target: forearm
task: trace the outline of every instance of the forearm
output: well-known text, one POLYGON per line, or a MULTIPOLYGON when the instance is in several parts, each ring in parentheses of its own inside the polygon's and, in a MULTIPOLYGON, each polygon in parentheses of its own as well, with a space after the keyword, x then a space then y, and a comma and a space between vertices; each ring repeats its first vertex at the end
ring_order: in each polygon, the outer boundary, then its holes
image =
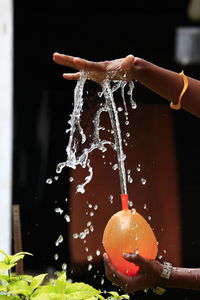
MULTIPOLYGON (((180 95, 183 87, 183 80, 179 73, 174 72, 160 67, 156 65, 142 59, 136 58, 134 62, 133 71, 133 76, 135 80, 136 80, 149 89, 150 89, 164 98, 171 102, 171 101, 175 104, 177 104, 180 95)), ((188 88, 185 93, 182 99, 182 108, 200 117, 200 81, 187 76, 188 80, 188 88)))
POLYGON ((164 288, 179 288, 195 290, 200 290, 200 269, 177 268, 175 268, 177 267, 174 267, 170 277, 169 279, 161 279, 160 286, 162 286, 164 288))

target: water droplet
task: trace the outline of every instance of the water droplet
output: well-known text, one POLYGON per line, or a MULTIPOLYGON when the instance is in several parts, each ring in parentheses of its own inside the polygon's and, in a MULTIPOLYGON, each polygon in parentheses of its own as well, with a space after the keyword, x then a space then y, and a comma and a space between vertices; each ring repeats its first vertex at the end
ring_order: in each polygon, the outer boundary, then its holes
POLYGON ((134 249, 134 254, 139 254, 139 249, 137 248, 134 249))
POLYGON ((148 217, 149 222, 152 218, 151 216, 148 216, 148 217))
POLYGON ((49 177, 46 181, 47 184, 52 184, 53 182, 54 181, 50 178, 49 177))
POLYGON ((74 179, 72 178, 74 177, 70 177, 69 180, 71 182, 73 182, 74 179))
POLYGON ((120 112, 124 110, 123 109, 122 107, 118 107, 118 111, 120 112))
POLYGON ((84 232, 87 236, 89 233, 89 229, 87 227, 84 231, 84 232))
POLYGON ((128 201, 129 207, 132 207, 133 205, 133 201, 128 201))
POLYGON ((147 181, 147 180, 143 178, 141 178, 141 181, 142 185, 145 185, 147 181))
POLYGON ((94 208, 94 210, 97 210, 98 209, 98 205, 95 205, 94 208))
POLYGON ((112 169, 114 170, 114 171, 118 169, 118 164, 114 164, 116 165, 113 165, 112 169))
POLYGON ((58 164, 56 168, 56 173, 61 173, 63 168, 66 166, 65 162, 62 162, 58 164))
POLYGON ((130 138, 130 133, 128 131, 126 134, 127 139, 129 136, 130 138))
POLYGON ((125 122, 125 125, 129 125, 129 121, 127 119, 125 122))
POLYGON ((102 278, 100 282, 101 285, 104 285, 104 278, 102 278))
POLYGON ((87 227, 91 226, 92 222, 90 221, 87 222, 87 227))
POLYGON ((136 213, 136 209, 132 208, 134 209, 131 209, 131 213, 134 214, 136 213))
POLYGON ((65 214, 64 218, 68 224, 70 221, 70 216, 66 214, 65 214))
POLYGON ((62 269, 64 272, 67 268, 67 265, 68 264, 64 263, 62 265, 62 269))
POLYGON ((85 251, 88 252, 89 251, 88 247, 85 247, 85 251))
POLYGON ((136 169, 139 173, 141 170, 141 165, 139 163, 136 169))
POLYGON ((88 270, 89 272, 92 268, 92 264, 89 264, 88 266, 88 270))
POLYGON ((60 214, 60 216, 63 212, 63 211, 60 207, 56 207, 58 208, 55 208, 55 212, 60 214))
POLYGON ((132 109, 136 109, 137 107, 137 105, 135 101, 131 100, 131 103, 132 109))
POLYGON ((81 232, 79 235, 80 239, 85 239, 86 235, 86 233, 85 232, 81 232))
POLYGON ((108 199, 112 205, 113 201, 113 195, 110 195, 108 198, 108 199))
POLYGON ((77 193, 82 193, 82 195, 85 191, 84 187, 82 186, 84 185, 77 185, 76 190, 77 193))
POLYGON ((55 244, 56 246, 60 246, 58 245, 64 241, 62 240, 64 240, 62 235, 60 235, 56 241, 55 244))
POLYGON ((54 259, 57 260, 58 260, 59 256, 57 253, 54 255, 54 259))
POLYGON ((79 236, 78 233, 74 233, 73 236, 74 239, 78 239, 79 236))
POLYGON ((133 183, 133 180, 131 176, 129 175, 127 179, 129 183, 133 183))
POLYGON ((94 216, 94 212, 91 211, 89 214, 91 218, 92 217, 94 216))
POLYGON ((101 252, 98 248, 96 251, 96 255, 98 256, 102 253, 101 252))
POLYGON ((94 228, 92 224, 90 227, 90 231, 93 232, 94 230, 94 228))
POLYGON ((87 260, 90 261, 94 260, 93 259, 93 257, 94 256, 91 255, 87 256, 87 260))

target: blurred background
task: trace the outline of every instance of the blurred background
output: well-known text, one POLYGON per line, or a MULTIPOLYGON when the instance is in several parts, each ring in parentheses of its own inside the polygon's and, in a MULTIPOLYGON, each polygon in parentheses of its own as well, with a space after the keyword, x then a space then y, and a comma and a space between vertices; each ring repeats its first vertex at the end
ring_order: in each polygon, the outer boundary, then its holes
MULTIPOLYGON (((12 119, 12 177, 11 204, 20 204, 23 251, 33 252, 34 256, 25 260, 25 271, 38 272, 52 271, 61 269, 63 262, 69 265, 69 277, 82 280, 86 279, 90 283, 101 281, 103 269, 101 257, 97 257, 92 270, 88 273, 88 263, 84 242, 79 239, 77 243, 72 237, 73 233, 81 231, 89 219, 85 214, 86 206, 100 204, 111 195, 119 194, 118 188, 113 188, 113 182, 101 185, 104 179, 95 176, 89 188, 89 193, 78 202, 74 187, 78 173, 65 169, 51 185, 46 183, 47 178, 54 178, 57 164, 66 159, 66 148, 69 136, 64 132, 68 126, 67 122, 72 111, 73 93, 76 82, 66 82, 62 77, 62 73, 68 71, 64 67, 56 65, 52 59, 53 52, 58 52, 81 57, 96 61, 113 59, 125 56, 130 53, 166 68, 179 72, 184 69, 185 74, 198 79, 200 72, 200 61, 185 61, 177 56, 177 27, 199 28, 198 15, 191 15, 190 6, 192 1, 187 0, 149 1, 88 1, 25 1, 12 1, 13 13, 13 34, 12 119), (61 234, 65 239, 58 247, 55 242, 61 234), (67 223, 63 215, 69 215, 72 221, 67 223), (57 207, 63 210, 62 214, 54 212, 57 207), (73 183, 69 181, 71 175, 74 179, 73 183), (55 253, 59 258, 55 260, 55 253)), ((160 253, 175 263, 187 267, 198 267, 200 263, 199 212, 200 182, 199 172, 200 166, 200 146, 199 139, 200 122, 198 118, 182 110, 177 112, 169 110, 169 103, 136 82, 134 98, 138 105, 138 109, 130 115, 130 123, 129 131, 134 133, 125 151, 128 161, 127 165, 130 170, 134 169, 138 163, 142 164, 144 176, 148 183, 146 191, 137 184, 137 174, 132 173, 135 180, 129 188, 133 193, 134 206, 145 216, 144 206, 147 202, 149 209, 147 216, 152 215, 152 225, 162 241, 162 249, 160 253)), ((100 210, 101 214, 96 216, 94 228, 105 228, 101 220, 104 212, 100 210)), ((187 291, 179 291, 181 299, 192 299, 197 294, 187 291)), ((95 157, 94 169, 95 175, 103 172, 99 158, 95 157)), ((96 233, 95 248, 93 239, 89 243, 92 252, 97 250, 96 239, 101 245, 101 235, 96 233)), ((109 206, 108 211, 112 214, 118 206, 109 206)), ((148 296, 142 294, 138 300, 148 296)), ((0 48, 4 45, 0 39, 0 48)))

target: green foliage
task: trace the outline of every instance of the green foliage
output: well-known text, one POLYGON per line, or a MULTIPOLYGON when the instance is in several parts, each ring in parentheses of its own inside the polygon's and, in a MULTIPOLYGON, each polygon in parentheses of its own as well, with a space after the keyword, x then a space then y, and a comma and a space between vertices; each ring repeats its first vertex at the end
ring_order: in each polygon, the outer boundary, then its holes
POLYGON ((25 252, 21 252, 14 255, 7 255, 4 251, 0 250, 0 252, 4 257, 2 261, 0 261, 0 300, 58 300, 107 300, 115 300, 130 299, 128 295, 120 295, 116 292, 109 292, 110 296, 109 295, 106 299, 103 295, 101 291, 96 289, 89 285, 82 282, 77 282, 73 283, 67 280, 66 272, 61 272, 57 274, 55 279, 46 280, 46 284, 44 281, 47 275, 48 274, 41 274, 36 276, 26 275, 21 275, 11 274, 11 269, 16 265, 19 260, 24 258, 25 255, 32 255, 31 253, 25 252))

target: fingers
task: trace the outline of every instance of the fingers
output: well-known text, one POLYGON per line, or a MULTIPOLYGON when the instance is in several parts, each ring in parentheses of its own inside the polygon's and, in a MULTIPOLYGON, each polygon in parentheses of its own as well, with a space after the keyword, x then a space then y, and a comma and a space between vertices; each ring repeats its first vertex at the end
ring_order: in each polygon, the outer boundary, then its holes
POLYGON ((73 60, 77 68, 77 69, 86 71, 90 72, 88 71, 97 72, 105 72, 105 63, 103 62, 98 62, 88 61, 88 60, 76 57, 77 58, 73 58, 75 59, 73 60))
POLYGON ((123 255, 124 259, 125 259, 130 262, 131 262, 140 267, 141 267, 146 264, 146 259, 138 254, 130 253, 124 253, 123 255))
POLYGON ((63 74, 63 78, 67 80, 78 80, 80 77, 80 72, 75 72, 77 73, 65 73, 63 74))
POLYGON ((98 72, 104 72, 106 63, 104 62, 98 62, 88 61, 88 60, 77 57, 66 55, 55 52, 53 55, 53 60, 58 64, 73 68, 73 69, 80 70, 98 72))
POLYGON ((122 62, 122 70, 127 71, 129 70, 135 59, 136 58, 132 55, 129 55, 125 57, 122 62))
POLYGON ((105 273, 107 278, 113 282, 115 282, 117 284, 124 282, 127 282, 128 279, 130 279, 130 277, 118 271, 112 264, 107 254, 105 253, 104 252, 103 259, 104 257, 105 273))
POLYGON ((120 272, 116 269, 113 266, 111 262, 106 253, 105 252, 104 256, 105 274, 108 280, 109 280, 113 283, 121 288, 125 293, 129 293, 134 291, 135 286, 137 286, 137 284, 139 276, 134 277, 130 276, 128 276, 120 272))
POLYGON ((58 64, 70 67, 76 69, 77 69, 75 62, 74 64, 74 59, 75 57, 67 55, 61 54, 56 52, 56 53, 53 54, 53 58, 54 62, 56 62, 58 64))

